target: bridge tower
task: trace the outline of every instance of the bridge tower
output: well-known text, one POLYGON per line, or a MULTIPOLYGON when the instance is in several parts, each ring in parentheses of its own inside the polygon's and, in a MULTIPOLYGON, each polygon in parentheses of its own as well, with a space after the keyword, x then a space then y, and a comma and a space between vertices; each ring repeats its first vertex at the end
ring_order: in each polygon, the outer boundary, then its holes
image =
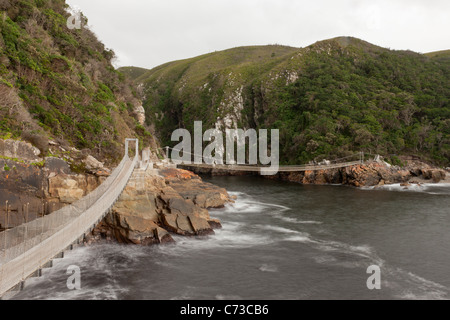
POLYGON ((138 156, 139 152, 139 141, 138 139, 134 139, 129 138, 125 139, 125 156, 129 157, 128 156, 129 146, 129 142, 135 142, 135 156, 138 156))

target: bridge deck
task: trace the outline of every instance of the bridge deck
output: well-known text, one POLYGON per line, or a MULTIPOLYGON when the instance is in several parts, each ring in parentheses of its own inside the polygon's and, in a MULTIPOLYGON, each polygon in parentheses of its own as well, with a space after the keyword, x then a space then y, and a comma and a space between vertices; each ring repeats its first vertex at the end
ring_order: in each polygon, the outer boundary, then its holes
MULTIPOLYGON (((281 172, 294 172, 315 171, 348 167, 356 165, 361 164, 361 161, 355 161, 351 162, 347 162, 327 165, 313 165, 291 166, 279 166, 279 168, 274 168, 274 171, 281 172)), ((240 165, 219 165, 197 164, 182 164, 183 167, 200 168, 230 171, 258 172, 269 169, 269 167, 262 166, 240 165)))
POLYGON ((101 186, 82 199, 49 215, 4 232, 0 233, 0 297, 41 268, 48 262, 92 229, 109 211, 121 194, 128 182, 138 161, 137 155, 132 161, 126 155, 118 166, 101 186))

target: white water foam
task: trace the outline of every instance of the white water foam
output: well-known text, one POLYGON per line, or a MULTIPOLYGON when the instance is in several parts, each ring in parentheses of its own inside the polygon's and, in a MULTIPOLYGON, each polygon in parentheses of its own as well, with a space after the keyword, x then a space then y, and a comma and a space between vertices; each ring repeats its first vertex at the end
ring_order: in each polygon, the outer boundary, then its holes
MULTIPOLYGON (((254 225, 251 230, 257 229, 279 233, 278 237, 267 237, 267 234, 253 233, 249 234, 249 227, 246 223, 226 222, 223 232, 218 232, 215 239, 220 243, 210 244, 211 247, 220 246, 238 247, 285 241, 305 243, 324 253, 313 258, 318 264, 329 264, 347 268, 366 268, 371 265, 376 265, 383 269, 383 286, 391 289, 397 293, 397 297, 403 299, 444 299, 448 297, 449 289, 437 283, 425 279, 410 272, 390 266, 376 253, 375 249, 368 245, 353 245, 337 241, 331 241, 314 238, 310 234, 296 230, 293 225, 310 224, 322 224, 318 221, 304 221, 283 215, 289 208, 285 206, 255 201, 244 193, 240 193, 236 203, 224 210, 226 214, 235 210, 246 213, 266 214, 292 225, 292 228, 273 225, 254 225), (353 256, 358 259, 349 258, 353 256)), ((401 191, 429 192, 436 187, 450 187, 450 185, 438 184, 432 184, 424 186, 405 190, 399 185, 385 186, 386 190, 401 191)), ((258 268, 262 272, 278 272, 278 267, 268 264, 264 264, 258 268)))
MULTIPOLYGON (((238 213, 250 213, 265 214, 281 220, 287 223, 289 227, 273 225, 251 225, 240 218, 235 221, 228 221, 223 224, 223 229, 217 230, 215 235, 204 238, 189 238, 174 236, 177 244, 152 248, 153 252, 172 256, 179 256, 189 254, 189 252, 222 248, 247 248, 285 241, 304 243, 318 250, 318 255, 312 258, 317 264, 328 264, 348 268, 364 268, 370 265, 379 265, 382 269, 383 287, 390 288, 396 293, 396 297, 403 299, 443 299, 448 298, 449 289, 437 283, 425 279, 410 272, 389 266, 385 261, 378 256, 375 249, 367 245, 352 245, 337 241, 330 241, 312 237, 310 234, 296 230, 302 224, 322 224, 317 221, 304 221, 282 215, 290 208, 281 205, 257 202, 244 193, 234 193, 240 196, 235 204, 228 205, 222 210, 214 210, 214 215, 234 217, 238 213), (277 236, 271 236, 271 232, 275 232, 277 236)), ((82 291, 56 292, 48 298, 49 290, 44 289, 38 296, 48 299, 118 299, 129 291, 119 285, 114 279, 114 273, 128 267, 130 261, 149 254, 149 250, 144 250, 139 247, 113 245, 109 244, 78 249, 68 254, 65 259, 58 261, 53 270, 63 270, 65 265, 76 264, 81 266, 89 264, 94 273, 101 275, 107 279, 101 287, 95 288, 84 287, 82 291), (110 259, 112 255, 121 257, 112 267, 110 259)), ((171 299, 188 299, 195 296, 195 291, 190 288, 171 299)), ((269 264, 264 264, 256 268, 262 272, 278 272, 277 266, 269 264)), ((239 300, 240 296, 217 294, 216 299, 228 299, 239 300)), ((51 277, 44 274, 44 277, 35 281, 42 284, 51 277)))
POLYGON ((298 231, 282 227, 278 226, 268 225, 256 225, 254 226, 263 230, 273 231, 286 234, 304 234, 298 231))
POLYGON ((397 294, 397 297, 401 299, 414 300, 448 300, 449 298, 450 289, 440 284, 426 279, 415 274, 411 272, 406 271, 400 268, 395 268, 388 270, 390 274, 394 276, 398 279, 402 279, 410 288, 400 290, 400 293, 397 294))
POLYGON ((310 220, 305 221, 299 220, 295 218, 288 217, 282 216, 277 216, 275 217, 281 220, 289 223, 300 224, 314 224, 318 225, 323 223, 322 222, 310 220))
MULTIPOLYGON (((44 271, 42 278, 31 278, 26 281, 25 291, 18 296, 25 295, 25 299, 45 300, 83 300, 87 299, 96 300, 117 300, 123 295, 128 293, 129 289, 121 286, 115 279, 116 268, 120 269, 124 269, 128 268, 128 262, 144 255, 141 248, 135 248, 127 246, 125 250, 117 250, 122 246, 111 244, 103 245, 101 244, 88 247, 80 247, 72 251, 65 253, 64 259, 53 260, 53 267, 44 271), (64 287, 69 276, 65 273, 69 265, 75 265, 81 267, 81 290, 69 290, 64 287), (91 274, 100 275, 101 287, 96 283, 92 283, 85 273, 87 269, 91 274), (110 257, 119 255, 124 261, 116 261, 113 269, 111 266, 110 257), (29 293, 32 297, 27 297, 29 293)), ((94 282, 99 281, 98 277, 94 282)))
POLYGON ((268 272, 273 273, 278 272, 278 267, 274 265, 266 264, 264 264, 258 269, 262 272, 268 272))
POLYGON ((237 295, 225 295, 219 294, 215 296, 216 300, 243 300, 243 298, 237 295))
POLYGON ((395 184, 380 186, 368 187, 364 187, 360 189, 364 190, 383 190, 387 191, 406 192, 416 192, 425 193, 433 195, 450 195, 450 183, 427 183, 422 185, 413 184, 407 187, 403 186, 400 184, 395 184))
POLYGON ((247 248, 255 246, 265 245, 275 242, 269 236, 255 233, 250 233, 246 230, 246 224, 237 222, 229 222, 224 224, 223 228, 215 231, 215 235, 208 236, 206 240, 204 237, 196 238, 189 238, 178 236, 173 236, 177 244, 170 246, 163 246, 157 247, 157 250, 163 254, 179 256, 183 255, 190 251, 211 250, 235 248, 247 248))

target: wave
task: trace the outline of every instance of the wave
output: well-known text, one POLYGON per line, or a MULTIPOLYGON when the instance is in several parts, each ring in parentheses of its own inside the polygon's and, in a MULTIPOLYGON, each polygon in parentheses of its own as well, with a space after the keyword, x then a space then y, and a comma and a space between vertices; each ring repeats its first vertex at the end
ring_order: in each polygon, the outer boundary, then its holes
POLYGON ((411 272, 406 271, 400 268, 395 269, 391 270, 391 274, 404 281, 408 286, 408 288, 399 290, 401 291, 396 296, 401 299, 410 300, 449 300, 450 289, 440 284, 426 279, 415 274, 411 272))
POLYGON ((274 265, 264 264, 258 268, 261 272, 268 272, 273 273, 278 272, 278 270, 277 266, 274 265))
POLYGON ((196 238, 197 237, 188 238, 180 236, 174 236, 176 244, 172 246, 161 246, 155 248, 162 254, 170 255, 181 256, 191 251, 208 250, 227 249, 234 248, 238 249, 270 244, 276 241, 267 235, 249 232, 246 227, 246 223, 233 222, 225 223, 222 229, 216 230, 214 235, 208 236, 206 240, 204 237, 196 238))
POLYGON ((428 183, 420 185, 414 184, 407 187, 403 186, 400 184, 395 184, 379 186, 369 187, 362 187, 361 190, 383 190, 387 191, 406 192, 417 192, 429 194, 434 195, 450 195, 450 183, 428 183))
POLYGON ((122 246, 115 244, 97 244, 97 245, 86 247, 80 247, 65 253, 64 259, 53 260, 53 268, 44 270, 42 277, 28 279, 25 284, 25 290, 19 293, 14 299, 53 300, 116 300, 129 293, 129 288, 123 287, 116 279, 115 274, 121 270, 127 270, 130 262, 145 254, 141 248, 128 247, 125 251, 122 246), (66 273, 67 268, 72 265, 79 266, 81 270, 81 290, 67 290, 66 283, 69 276, 66 273), (83 271, 89 269, 89 273, 83 271))
POLYGON ((243 298, 237 295, 225 295, 219 294, 215 296, 216 300, 232 300, 230 301, 237 300, 243 300, 243 298))
MULTIPOLYGON (((353 261, 339 255, 336 256, 327 254, 323 255, 319 255, 313 258, 316 263, 323 264, 329 264, 347 268, 366 268, 371 265, 376 265, 380 267, 382 271, 382 286, 394 290, 396 298, 412 300, 443 300, 449 298, 450 289, 438 283, 426 279, 408 271, 398 268, 389 265, 386 261, 379 257, 375 250, 371 247, 366 245, 361 245, 357 246, 335 241, 327 241, 310 239, 310 242, 318 249, 327 253, 331 253, 335 252, 341 254, 343 253, 360 258, 360 260, 353 261)), ((305 242, 303 238, 299 242, 305 242)))
POLYGON ((316 225, 322 224, 322 222, 310 220, 310 221, 297 220, 299 219, 289 217, 281 216, 279 216, 275 217, 281 220, 289 223, 298 224, 318 224, 316 225))
POLYGON ((296 230, 294 230, 278 226, 270 225, 256 225, 254 226, 263 230, 273 231, 281 233, 296 234, 302 234, 302 233, 296 230))
MULTIPOLYGON (((233 208, 243 208, 247 212, 258 212, 262 214, 266 214, 279 220, 288 223, 288 226, 256 224, 250 229, 276 232, 269 238, 264 237, 266 241, 279 242, 298 242, 312 247, 318 251, 318 255, 312 258, 316 263, 332 265, 344 268, 360 268, 365 269, 372 265, 378 265, 382 270, 382 286, 393 290, 395 297, 402 299, 445 299, 448 295, 449 289, 437 283, 425 279, 412 273, 389 265, 385 260, 381 258, 373 247, 365 244, 357 245, 336 241, 326 240, 311 236, 309 233, 299 231, 295 226, 311 224, 323 224, 319 221, 309 220, 303 221, 297 218, 284 215, 290 208, 280 205, 256 201, 246 194, 242 192, 233 208)), ((407 190, 398 184, 379 187, 380 190, 397 191, 424 192, 434 194, 450 194, 450 184, 440 184, 414 185, 407 190)), ((257 268, 262 272, 278 272, 276 266, 264 264, 257 268)), ((256 240, 253 233, 249 239, 241 238, 242 241, 256 240)), ((232 231, 245 232, 245 222, 240 230, 232 231)), ((238 238, 242 236, 234 234, 229 236, 238 238)), ((371 191, 376 188, 364 188, 371 191)), ((257 240, 254 244, 260 244, 257 240)))

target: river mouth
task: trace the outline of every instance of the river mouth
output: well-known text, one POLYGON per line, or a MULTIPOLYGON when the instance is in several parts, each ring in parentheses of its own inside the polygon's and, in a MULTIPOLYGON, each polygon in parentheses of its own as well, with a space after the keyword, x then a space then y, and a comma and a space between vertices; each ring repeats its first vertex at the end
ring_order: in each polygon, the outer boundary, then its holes
POLYGON ((28 280, 24 290, 14 299, 234 299, 266 300, 334 299, 450 299, 450 280, 447 273, 450 262, 450 212, 450 187, 445 185, 431 186, 422 191, 397 189, 364 190, 340 186, 307 186, 252 177, 211 177, 204 180, 225 188, 238 197, 237 203, 209 211, 212 217, 222 220, 223 229, 217 230, 215 235, 199 238, 174 237, 177 243, 173 245, 146 247, 102 243, 68 252, 64 259, 55 261, 53 268, 45 270, 42 278, 28 280), (66 268, 75 264, 81 268, 81 290, 68 290, 66 268), (381 268, 381 290, 368 290, 367 285, 367 268, 373 264, 381 268))

